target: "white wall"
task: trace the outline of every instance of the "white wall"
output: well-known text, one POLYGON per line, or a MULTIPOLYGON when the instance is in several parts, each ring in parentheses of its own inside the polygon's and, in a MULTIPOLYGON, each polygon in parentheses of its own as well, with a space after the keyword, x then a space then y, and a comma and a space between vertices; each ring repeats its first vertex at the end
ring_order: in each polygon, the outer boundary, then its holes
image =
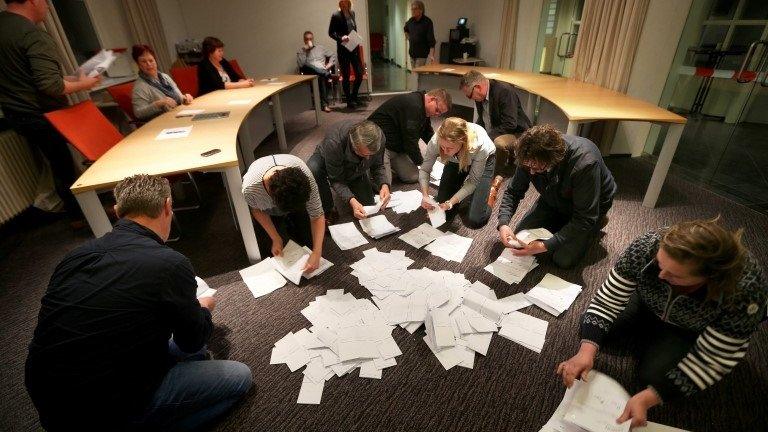
MULTIPOLYGON (((653 104, 658 104, 685 24, 692 0, 679 0, 672 2, 665 0, 651 0, 644 24, 632 69, 627 94, 630 96, 647 101, 653 104)), ((611 150, 611 154, 630 154, 638 157, 643 150, 651 125, 646 122, 620 122, 611 150)))
POLYGON ((128 23, 121 0, 85 0, 85 3, 91 17, 92 23, 103 49, 113 48, 130 48, 133 44, 132 38, 129 28, 128 23))
POLYGON ((479 57, 485 60, 484 66, 493 67, 498 67, 497 58, 501 39, 509 36, 500 34, 504 0, 480 0, 477 4, 477 14, 474 32, 478 38, 479 57))
POLYGON ((423 2, 425 3, 425 13, 433 22, 436 42, 435 51, 436 61, 440 60, 440 44, 443 42, 448 42, 449 34, 449 30, 456 27, 457 20, 461 17, 467 17, 470 31, 470 35, 475 35, 478 27, 477 14, 477 5, 475 1, 452 0, 428 0, 423 2))
MULTIPOLYGON (((213 2, 209 0, 178 0, 188 33, 191 38, 201 39, 207 36, 216 36, 225 43, 225 57, 236 58, 247 73, 253 76, 294 73, 296 69, 296 53, 302 43, 302 35, 305 30, 314 31, 316 43, 335 51, 336 43, 327 34, 331 14, 338 9, 338 0, 286 0, 275 2, 244 0, 230 0, 213 2)), ((367 1, 354 2, 358 30, 364 39, 364 46, 369 48, 367 1)), ((365 50, 367 64, 370 64, 370 52, 365 50)))
POLYGON ((163 26, 163 30, 167 40, 168 51, 171 56, 172 61, 176 61, 176 57, 175 43, 188 38, 188 31, 183 16, 179 0, 156 0, 158 10, 163 26))

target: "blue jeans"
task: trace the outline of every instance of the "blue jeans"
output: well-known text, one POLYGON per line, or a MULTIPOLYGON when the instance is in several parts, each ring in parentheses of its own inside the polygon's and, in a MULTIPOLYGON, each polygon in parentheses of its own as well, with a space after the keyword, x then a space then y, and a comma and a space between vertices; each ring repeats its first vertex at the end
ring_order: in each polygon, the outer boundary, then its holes
POLYGON ((152 429, 176 431, 185 431, 196 430, 206 426, 229 410, 252 386, 252 375, 250 369, 243 363, 226 360, 203 360, 206 351, 205 347, 197 353, 189 354, 181 352, 171 340, 169 346, 169 353, 173 358, 182 360, 170 369, 155 394, 143 417, 136 425, 144 429, 152 429))

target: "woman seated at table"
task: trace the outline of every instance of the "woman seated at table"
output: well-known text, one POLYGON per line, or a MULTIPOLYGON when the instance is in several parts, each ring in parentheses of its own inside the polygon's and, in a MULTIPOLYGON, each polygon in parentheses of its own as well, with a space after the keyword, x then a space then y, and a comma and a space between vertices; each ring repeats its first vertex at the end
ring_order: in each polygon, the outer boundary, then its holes
POLYGON ((224 57, 224 45, 222 41, 215 37, 207 37, 203 40, 202 47, 204 58, 198 66, 198 81, 199 89, 198 94, 201 95, 217 90, 226 89, 234 89, 251 87, 255 84, 253 79, 244 77, 239 74, 224 57))
POLYGON ((147 121, 181 104, 190 104, 194 98, 189 94, 182 94, 176 84, 169 75, 158 71, 155 54, 151 47, 144 45, 133 45, 132 50, 132 56, 139 68, 139 76, 134 83, 132 94, 132 102, 134 115, 138 120, 147 121))
POLYGON ((495 162, 495 146, 483 127, 456 117, 452 117, 445 120, 427 145, 425 156, 419 172, 419 181, 423 196, 422 207, 430 211, 434 208, 429 195, 429 179, 434 164, 438 157, 445 165, 438 189, 436 200, 441 209, 446 211, 448 217, 455 216, 457 210, 465 215, 464 222, 468 228, 478 229, 486 225, 492 211, 487 202, 491 182, 494 174, 495 162))
POLYGON ((288 154, 276 154, 258 159, 252 163, 244 177, 242 191, 246 201, 251 208, 251 213, 258 223, 257 227, 257 235, 261 237, 267 235, 271 240, 271 252, 273 256, 281 256, 285 240, 291 239, 301 245, 310 247, 312 251, 304 269, 304 273, 310 273, 318 268, 322 254, 325 229, 325 218, 317 185, 311 172, 305 163, 298 157, 288 154))
POLYGON ((582 317, 580 334, 581 344, 577 355, 559 364, 557 372, 569 388, 575 379, 584 379, 592 368, 598 350, 629 339, 636 349, 639 381, 644 388, 629 400, 617 421, 621 423, 631 419, 633 428, 646 423, 648 409, 663 402, 692 395, 713 386, 734 368, 746 353, 750 337, 765 318, 768 289, 762 270, 743 245, 740 230, 734 232, 724 229, 717 220, 699 220, 682 222, 669 227, 649 232, 635 239, 622 254, 582 317))

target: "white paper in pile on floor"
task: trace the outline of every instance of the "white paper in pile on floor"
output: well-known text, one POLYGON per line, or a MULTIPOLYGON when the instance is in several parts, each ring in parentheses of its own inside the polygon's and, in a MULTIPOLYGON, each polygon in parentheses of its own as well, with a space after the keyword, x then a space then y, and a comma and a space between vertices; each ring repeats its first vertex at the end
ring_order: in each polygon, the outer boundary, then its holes
POLYGON ((272 353, 270 364, 285 363, 292 372, 306 366, 303 372, 304 376, 297 403, 320 404, 324 383, 334 376, 342 376, 359 367, 361 377, 380 379, 382 370, 397 365, 395 358, 402 354, 391 334, 394 326, 388 324, 382 312, 367 299, 357 299, 349 293, 344 294, 342 290, 328 290, 326 294, 315 298, 301 313, 312 323, 312 327, 288 334, 275 343, 272 353))
POLYGON ((334 241, 341 250, 348 250, 367 244, 368 242, 365 238, 357 229, 353 221, 347 223, 328 226, 331 236, 334 241))
POLYGON ((555 316, 558 316, 569 308, 581 291, 581 286, 576 284, 571 283, 551 274, 546 274, 542 280, 536 286, 526 293, 526 297, 534 304, 555 316))
POLYGON ((286 284, 286 280, 274 267, 269 258, 239 271, 243 280, 255 298, 268 294, 282 287, 286 284))
POLYGON ((372 217, 359 220, 360 225, 362 229, 366 234, 375 239, 378 239, 394 233, 400 231, 400 228, 396 227, 389 222, 383 214, 372 217))
POLYGON ((498 258, 493 262, 486 266, 484 269, 505 282, 509 284, 517 284, 532 270, 538 265, 535 256, 514 256, 511 249, 505 248, 498 258))
POLYGON ((416 248, 420 248, 430 243, 439 237, 440 237, 446 234, 438 230, 427 223, 424 223, 419 226, 406 233, 399 236, 398 238, 416 248))
POLYGON ((433 242, 426 246, 425 250, 427 250, 433 254, 447 260, 458 262, 462 262, 474 239, 460 236, 454 233, 445 233, 445 235, 437 238, 433 242))
POLYGON ((319 268, 312 272, 305 274, 302 271, 312 251, 309 248, 300 246, 292 240, 290 240, 283 248, 281 256, 269 258, 268 260, 276 270, 286 278, 296 285, 299 285, 302 276, 309 279, 320 274, 332 266, 333 264, 325 258, 321 258, 319 268))
POLYGON ((501 328, 499 331, 499 335, 522 345, 538 353, 540 353, 545 341, 548 322, 519 312, 513 312, 504 317, 501 323, 501 328))

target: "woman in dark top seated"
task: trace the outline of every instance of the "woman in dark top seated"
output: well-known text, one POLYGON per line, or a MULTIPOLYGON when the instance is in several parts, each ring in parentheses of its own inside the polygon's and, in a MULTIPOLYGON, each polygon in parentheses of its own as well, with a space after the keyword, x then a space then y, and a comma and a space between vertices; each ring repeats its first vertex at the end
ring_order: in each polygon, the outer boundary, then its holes
POLYGON ((223 42, 215 37, 206 37, 203 41, 202 46, 204 57, 203 61, 198 66, 198 75, 199 95, 222 89, 232 89, 252 87, 255 84, 253 79, 244 77, 239 74, 224 57, 223 42))

